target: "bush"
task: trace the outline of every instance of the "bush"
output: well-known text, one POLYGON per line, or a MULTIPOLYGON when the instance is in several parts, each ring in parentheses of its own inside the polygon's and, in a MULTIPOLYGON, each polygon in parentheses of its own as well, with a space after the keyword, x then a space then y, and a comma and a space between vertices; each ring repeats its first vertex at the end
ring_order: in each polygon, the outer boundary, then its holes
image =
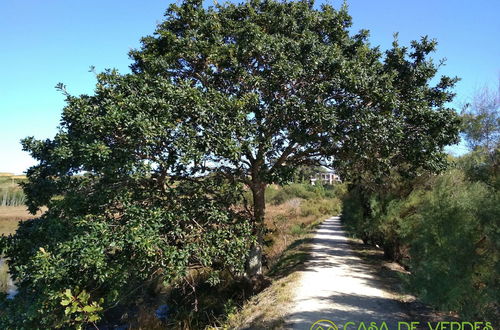
POLYGON ((306 227, 302 224, 294 224, 290 229, 290 233, 294 236, 301 236, 306 234, 307 232, 307 231, 306 227))
POLYGON ((401 262, 410 268, 409 287, 425 301, 441 309, 457 311, 465 318, 480 317, 485 318, 498 317, 498 305, 500 289, 498 280, 500 232, 498 226, 500 215, 500 193, 483 182, 469 182, 462 171, 455 169, 426 181, 426 185, 418 185, 408 196, 396 198, 386 191, 375 193, 368 193, 358 186, 351 190, 344 200, 344 213, 342 219, 349 232, 369 243, 383 246, 386 256, 401 262))
POLYGON ((343 211, 341 219, 349 234, 355 237, 362 239, 364 243, 372 242, 377 235, 377 231, 373 221, 368 215, 368 208, 366 205, 367 202, 361 192, 360 189, 356 187, 343 197, 343 211))
POLYGON ((330 186, 314 185, 306 184, 294 183, 277 188, 271 185, 266 188, 266 202, 278 205, 295 198, 298 198, 306 200, 317 199, 327 199, 340 198, 345 192, 345 185, 341 184, 330 186))
MULTIPOLYGON (((265 199, 266 203, 273 203, 274 200, 276 196, 279 192, 280 190, 273 185, 270 185, 266 187, 265 194, 265 199)), ((251 201, 253 199, 251 191, 247 191, 251 201)))
POLYGON ((310 215, 318 217, 326 215, 336 215, 340 214, 341 210, 341 201, 336 198, 331 199, 316 199, 308 200, 304 201, 301 205, 301 215, 304 216, 310 216, 310 215))
POLYGON ((500 219, 500 194, 479 182, 472 183, 465 180, 463 172, 453 170, 438 179, 433 189, 424 194, 415 214, 409 216, 401 230, 402 237, 409 241, 411 258, 410 265, 412 273, 410 280, 411 287, 426 301, 443 309, 459 311, 461 315, 467 318, 476 317, 493 317, 497 313, 500 290, 498 278, 500 233, 497 220, 500 219))
POLYGON ((246 254, 252 241, 251 227, 246 218, 230 209, 238 195, 228 192, 221 183, 214 183, 214 189, 220 189, 217 196, 198 193, 199 186, 187 183, 178 185, 169 192, 167 198, 154 200, 149 192, 148 207, 127 197, 130 192, 124 189, 112 191, 118 195, 104 206, 115 211, 106 213, 98 211, 81 216, 72 214, 72 207, 78 207, 77 200, 89 202, 86 196, 68 194, 64 199, 55 202, 41 218, 22 222, 15 235, 0 238, 0 250, 8 259, 10 272, 17 283, 18 293, 13 300, 0 299, 0 328, 8 329, 21 328, 46 328, 75 327, 97 322, 108 311, 121 311, 134 307, 135 302, 148 297, 148 293, 159 283, 167 286, 185 277, 191 266, 203 267, 212 273, 211 283, 216 283, 217 274, 222 270, 228 270, 238 274, 242 273, 246 254), (65 304, 71 298, 76 304, 65 304))
POLYGON ((276 205, 281 204, 293 198, 310 199, 315 197, 317 195, 307 187, 311 185, 301 184, 291 184, 282 187, 276 194, 272 200, 272 203, 276 205))

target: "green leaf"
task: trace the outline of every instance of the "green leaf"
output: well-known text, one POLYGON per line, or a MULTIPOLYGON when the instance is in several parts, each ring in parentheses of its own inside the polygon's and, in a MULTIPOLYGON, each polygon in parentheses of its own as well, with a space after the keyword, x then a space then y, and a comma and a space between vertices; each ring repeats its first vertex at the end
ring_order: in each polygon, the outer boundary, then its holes
POLYGON ((96 311, 99 309, 95 306, 88 305, 83 307, 83 311, 87 313, 91 313, 96 311))

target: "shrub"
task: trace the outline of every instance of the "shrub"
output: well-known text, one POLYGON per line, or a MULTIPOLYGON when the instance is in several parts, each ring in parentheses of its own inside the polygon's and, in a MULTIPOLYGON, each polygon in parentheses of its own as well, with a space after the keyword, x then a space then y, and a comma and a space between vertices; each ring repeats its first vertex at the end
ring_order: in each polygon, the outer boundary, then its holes
POLYGON ((301 205, 301 216, 314 216, 318 217, 326 215, 336 215, 340 214, 341 210, 341 201, 336 198, 331 199, 316 199, 308 200, 304 201, 301 205))
MULTIPOLYGON (((274 200, 276 196, 279 192, 280 190, 273 185, 270 185, 266 187, 265 194, 265 199, 266 203, 274 203, 274 200)), ((248 194, 249 192, 250 199, 252 199, 251 193, 249 190, 248 194)))
POLYGON ((301 236, 306 234, 307 232, 307 230, 303 224, 294 224, 290 229, 290 233, 294 236, 301 236))
POLYGON ((272 200, 272 204, 281 204, 293 198, 307 199, 313 198, 317 195, 307 187, 311 185, 303 184, 291 184, 282 187, 277 193, 272 200))
POLYGON ((343 197, 343 211, 341 219, 347 230, 352 236, 357 237, 363 240, 363 242, 368 243, 375 235, 372 229, 373 228, 371 219, 368 217, 364 199, 359 189, 355 188, 343 197))
POLYGON ((423 184, 415 185, 413 191, 407 196, 392 195, 387 191, 369 193, 359 186, 351 189, 344 199, 342 220, 349 232, 369 243, 383 246, 386 256, 404 263, 410 270, 409 287, 425 301, 441 309, 459 312, 464 318, 498 318, 498 305, 500 289, 498 280, 500 232, 498 226, 500 215, 500 193, 491 186, 482 182, 471 182, 466 179, 466 174, 461 170, 453 169, 442 175, 428 179, 423 184))
POLYGON ((498 312, 498 305, 500 289, 498 280, 500 232, 498 226, 500 215, 500 197, 499 193, 478 182, 473 183, 466 181, 462 172, 454 170, 439 178, 432 190, 425 193, 416 213, 408 217, 401 231, 402 236, 409 241, 411 258, 410 265, 412 273, 410 280, 411 287, 426 301, 444 309, 459 311, 463 317, 491 317, 498 312))
POLYGON ((271 185, 266 188, 266 202, 276 205, 282 204, 287 201, 296 198, 307 200, 316 199, 326 199, 341 198, 345 192, 345 184, 338 184, 331 186, 313 185, 307 184, 294 183, 277 188, 275 186, 271 185))
POLYGON ((100 317, 117 306, 123 309, 144 298, 156 283, 167 285, 185 277, 192 265, 207 268, 216 278, 219 270, 229 270, 237 274, 242 273, 246 254, 252 241, 251 226, 243 215, 234 212, 231 207, 237 197, 220 183, 214 183, 214 189, 220 189, 218 197, 199 193, 199 186, 186 183, 178 185, 169 192, 166 199, 155 198, 149 193, 148 207, 127 197, 131 192, 124 189, 112 191, 118 195, 104 206, 115 212, 97 212, 79 216, 72 214, 72 207, 78 207, 76 196, 85 201, 86 196, 68 194, 64 199, 55 202, 41 218, 22 222, 15 235, 0 238, 0 249, 9 259, 9 269, 18 286, 18 293, 13 300, 0 299, 0 327, 5 329, 22 328, 54 328, 83 325, 90 322, 96 323, 100 317), (79 299, 76 305, 65 305, 70 294, 79 299))

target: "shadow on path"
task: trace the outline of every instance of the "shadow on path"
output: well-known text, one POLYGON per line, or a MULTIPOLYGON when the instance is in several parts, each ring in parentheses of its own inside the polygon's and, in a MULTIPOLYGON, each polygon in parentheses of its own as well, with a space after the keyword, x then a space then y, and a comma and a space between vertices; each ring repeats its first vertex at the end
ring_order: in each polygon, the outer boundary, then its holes
MULTIPOLYGON (((377 278, 375 269, 370 265, 365 263, 351 251, 351 246, 337 216, 324 221, 317 231, 310 248, 311 258, 307 262, 302 272, 302 277, 296 290, 294 301, 294 308, 287 318, 286 329, 310 329, 312 324, 321 319, 331 320, 340 328, 347 322, 353 322, 357 324, 364 322, 368 327, 370 322, 376 322, 378 326, 384 321, 390 329, 397 329, 397 321, 408 321, 408 317, 399 301, 393 299, 383 288, 381 280, 377 278)), ((358 327, 351 324, 350 329, 358 327)))

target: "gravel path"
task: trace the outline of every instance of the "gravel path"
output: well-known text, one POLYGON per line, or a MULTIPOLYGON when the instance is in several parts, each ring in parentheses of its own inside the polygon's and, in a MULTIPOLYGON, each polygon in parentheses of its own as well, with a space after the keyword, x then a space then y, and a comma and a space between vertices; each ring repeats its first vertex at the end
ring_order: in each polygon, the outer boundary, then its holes
MULTIPOLYGON (((397 329, 397 321, 407 321, 407 316, 398 301, 392 298, 390 294, 381 289, 380 280, 375 276, 373 267, 365 263, 351 251, 346 235, 337 216, 324 221, 319 227, 312 243, 310 259, 307 263, 295 292, 294 307, 287 318, 286 329, 311 329, 312 324, 321 319, 331 320, 341 329, 346 322, 353 322, 357 325, 349 325, 348 329, 357 329, 360 322, 364 322, 368 328, 370 322, 376 322, 378 326, 385 321, 389 329, 397 329)), ((322 329, 329 329, 324 324, 322 329)))

